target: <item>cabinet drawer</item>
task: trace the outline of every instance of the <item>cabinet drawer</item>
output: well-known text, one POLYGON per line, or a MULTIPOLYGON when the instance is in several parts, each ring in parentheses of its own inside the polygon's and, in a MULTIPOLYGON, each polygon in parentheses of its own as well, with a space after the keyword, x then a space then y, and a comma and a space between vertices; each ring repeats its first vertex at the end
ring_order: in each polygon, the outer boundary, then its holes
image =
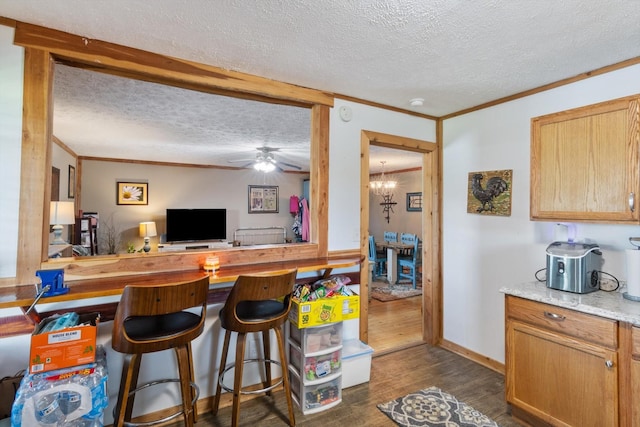
POLYGON ((508 295, 506 299, 506 317, 520 320, 524 322, 543 327, 548 330, 561 333, 613 349, 618 348, 617 331, 617 321, 604 318, 534 301, 508 295))

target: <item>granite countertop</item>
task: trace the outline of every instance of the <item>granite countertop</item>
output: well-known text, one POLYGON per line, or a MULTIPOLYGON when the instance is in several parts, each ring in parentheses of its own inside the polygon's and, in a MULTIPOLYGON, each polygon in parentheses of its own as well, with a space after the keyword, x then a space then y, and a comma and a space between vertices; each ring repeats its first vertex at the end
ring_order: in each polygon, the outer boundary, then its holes
POLYGON ((624 285, 617 291, 609 292, 601 290, 585 294, 579 294, 547 288, 545 282, 535 281, 501 287, 500 292, 510 295, 582 312, 620 321, 628 322, 640 328, 640 302, 633 301, 623 298, 623 294, 626 290, 624 285))

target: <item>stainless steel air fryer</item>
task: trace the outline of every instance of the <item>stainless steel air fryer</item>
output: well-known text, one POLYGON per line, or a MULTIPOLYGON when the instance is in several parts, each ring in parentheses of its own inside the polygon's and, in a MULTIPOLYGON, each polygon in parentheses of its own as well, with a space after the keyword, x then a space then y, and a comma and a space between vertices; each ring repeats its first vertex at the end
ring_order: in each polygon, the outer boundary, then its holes
POLYGON ((547 275, 546 284, 548 288, 582 294, 592 292, 599 289, 599 275, 602 265, 602 254, 598 245, 594 244, 566 242, 554 242, 548 246, 546 252, 547 256, 546 259, 547 275))

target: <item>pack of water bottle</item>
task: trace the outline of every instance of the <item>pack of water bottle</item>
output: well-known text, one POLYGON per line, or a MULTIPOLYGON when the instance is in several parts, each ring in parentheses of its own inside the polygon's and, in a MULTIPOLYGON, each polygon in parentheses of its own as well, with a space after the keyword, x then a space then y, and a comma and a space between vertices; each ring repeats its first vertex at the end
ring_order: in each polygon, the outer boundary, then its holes
POLYGON ((18 390, 12 407, 11 422, 11 427, 30 427, 34 426, 51 427, 103 427, 103 411, 108 405, 106 358, 106 354, 102 346, 98 346, 96 353, 96 362, 89 364, 42 373, 25 375, 18 390))

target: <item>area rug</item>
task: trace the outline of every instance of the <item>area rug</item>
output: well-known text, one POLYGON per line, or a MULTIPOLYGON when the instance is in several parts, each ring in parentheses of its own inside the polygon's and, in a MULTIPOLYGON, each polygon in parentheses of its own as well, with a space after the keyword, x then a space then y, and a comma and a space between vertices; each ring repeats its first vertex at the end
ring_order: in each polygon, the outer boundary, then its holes
POLYGON ((453 396, 435 387, 430 387, 386 403, 378 404, 377 407, 399 426, 408 427, 499 427, 497 423, 472 407, 458 400, 453 396))
POLYGON ((370 289, 371 297, 384 302, 389 301, 422 295, 422 288, 419 286, 414 290, 411 284, 400 284, 392 285, 382 282, 373 282, 370 289))

